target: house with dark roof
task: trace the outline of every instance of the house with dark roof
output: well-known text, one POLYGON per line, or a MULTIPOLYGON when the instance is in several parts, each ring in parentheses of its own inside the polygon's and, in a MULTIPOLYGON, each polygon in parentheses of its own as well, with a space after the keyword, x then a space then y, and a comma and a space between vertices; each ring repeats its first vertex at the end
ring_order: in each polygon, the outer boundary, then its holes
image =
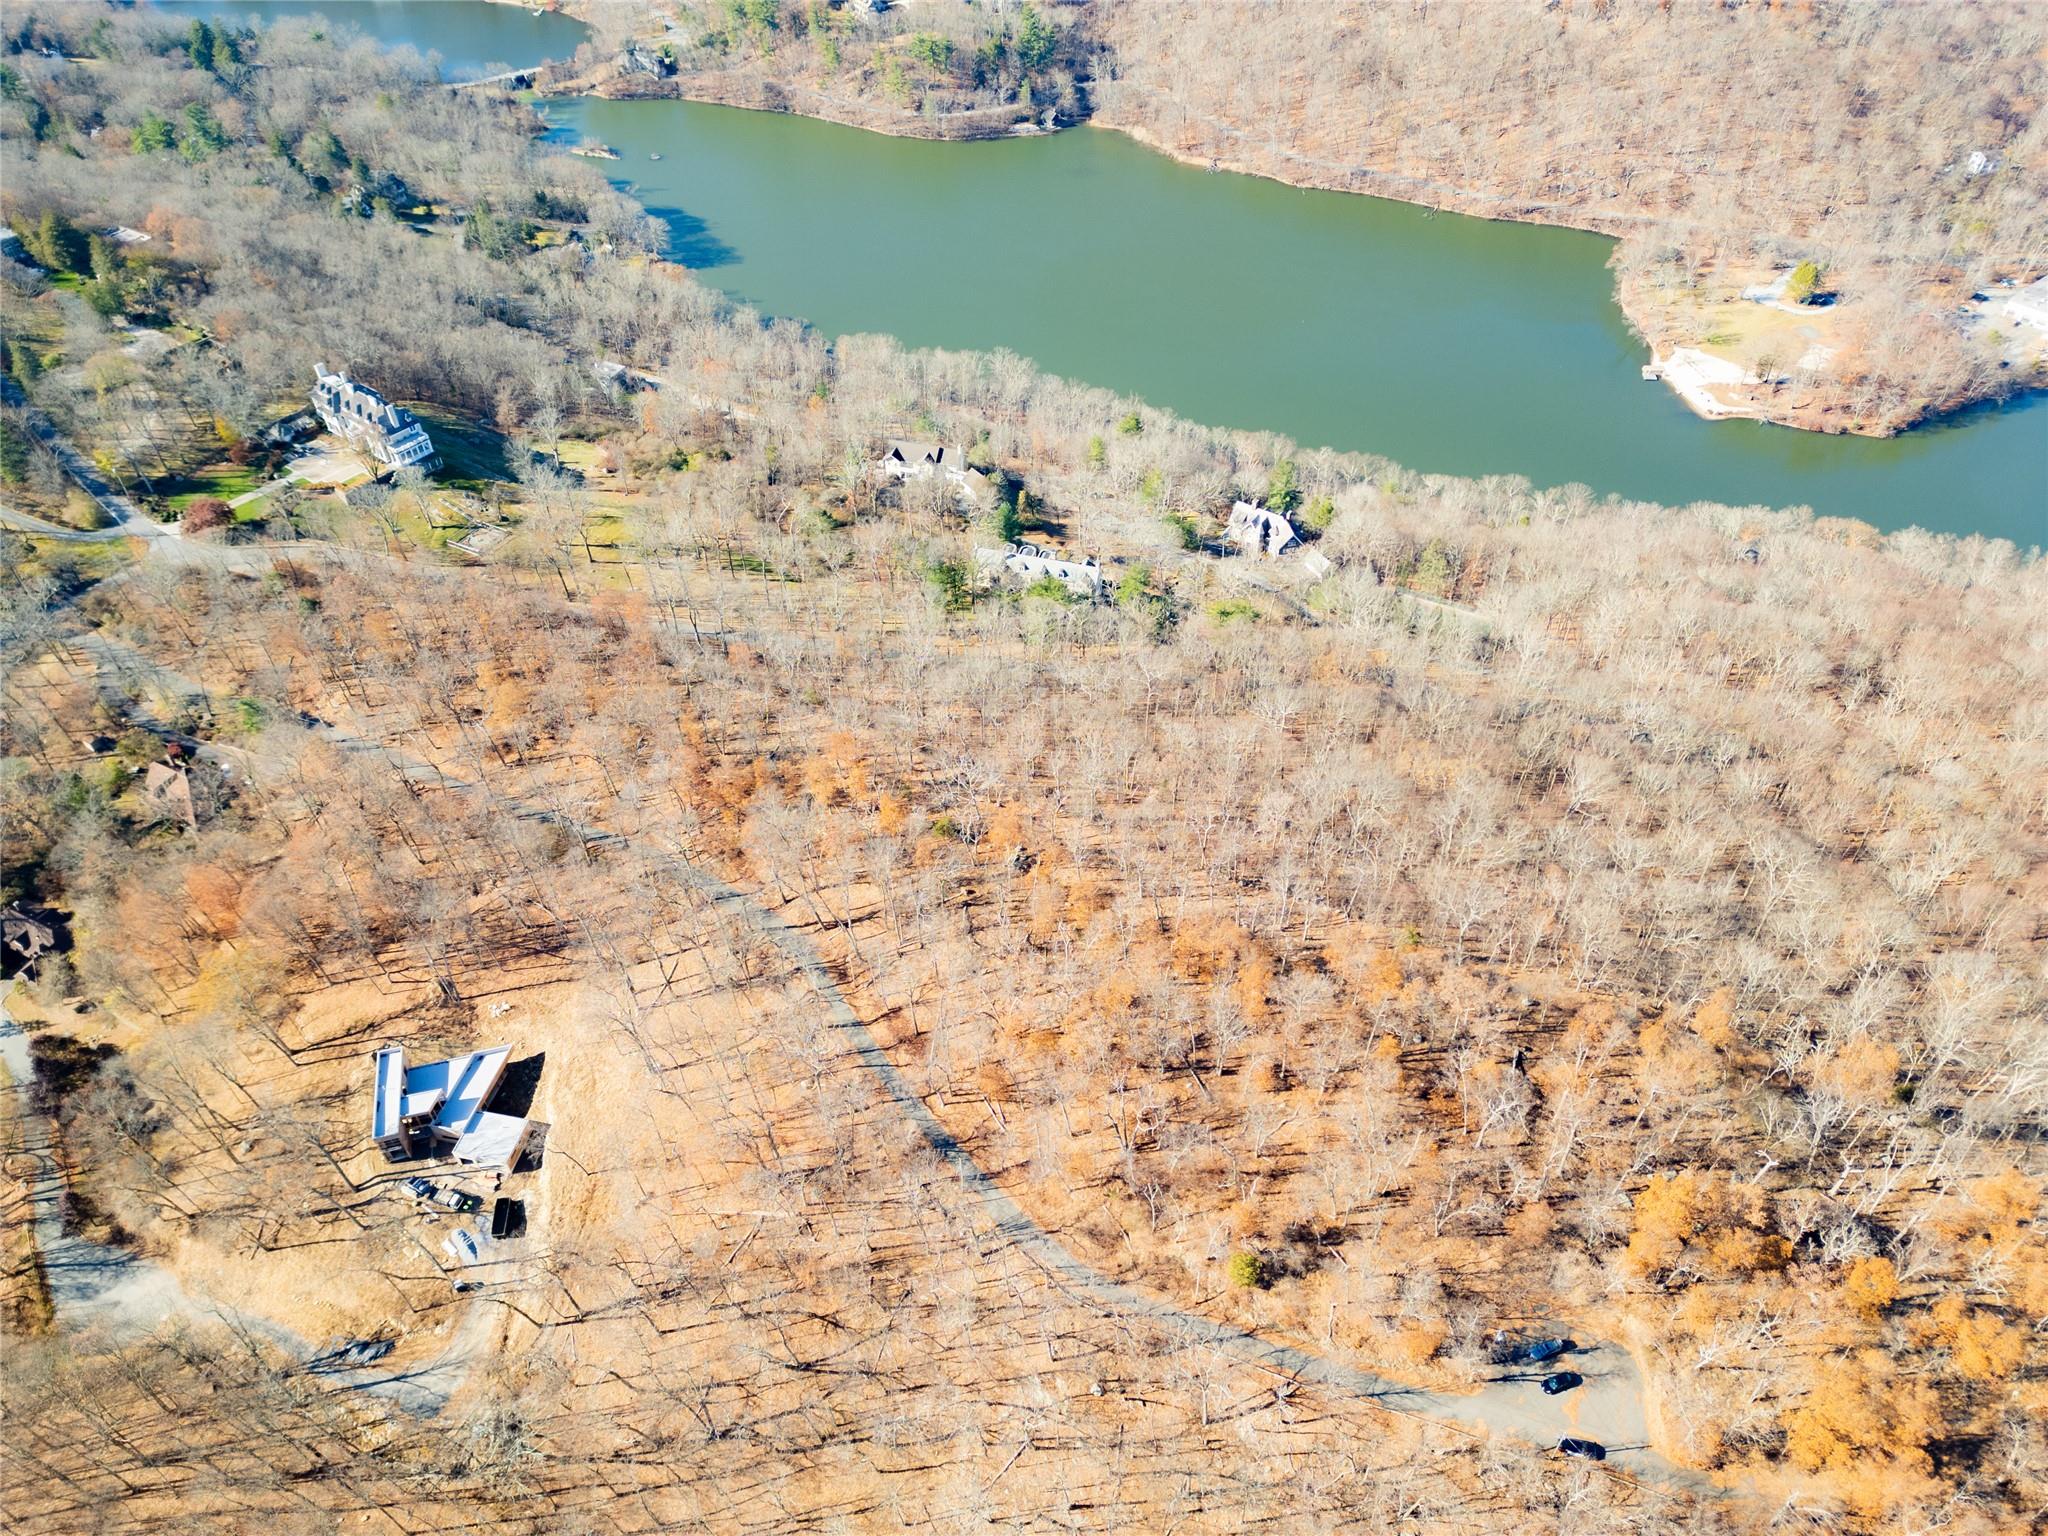
POLYGON ((312 405, 327 429, 348 441, 357 450, 371 454, 384 469, 415 468, 426 470, 438 467, 440 459, 425 429, 410 411, 387 402, 377 391, 350 379, 344 372, 329 373, 322 364, 316 364, 316 381, 312 393, 312 405))
POLYGON ((43 954, 59 947, 59 931, 56 923, 37 913, 19 906, 10 906, 0 911, 0 940, 11 954, 19 958, 8 963, 32 971, 43 954))
POLYGON ((988 477, 984 472, 967 464, 964 454, 954 448, 937 443, 909 440, 890 440, 874 466, 879 476, 901 480, 943 475, 964 490, 977 490, 986 485, 988 477))

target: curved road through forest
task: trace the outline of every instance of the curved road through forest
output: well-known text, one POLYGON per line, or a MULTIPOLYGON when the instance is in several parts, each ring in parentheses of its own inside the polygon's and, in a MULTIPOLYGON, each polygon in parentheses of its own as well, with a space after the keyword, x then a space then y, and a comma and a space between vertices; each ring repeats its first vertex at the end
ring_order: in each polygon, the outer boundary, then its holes
MULTIPOLYGON (((1585 1436, 1609 1447, 1609 1467, 1630 1478, 1677 1492, 1712 1494, 1720 1491, 1705 1478, 1675 1466, 1648 1446, 1640 1376, 1628 1353, 1612 1345, 1587 1345, 1560 1362, 1586 1376, 1586 1386, 1554 1398, 1540 1394, 1534 1371, 1494 1380, 1470 1395, 1417 1389, 1194 1312, 1105 1275, 1076 1258, 988 1175, 931 1110, 846 998, 810 937, 769 907, 693 863, 682 850, 651 848, 683 880, 740 919, 779 949, 823 1000, 832 1026, 845 1037, 851 1054, 947 1165, 1002 1238, 1028 1255, 1051 1283, 1101 1312, 1153 1324, 1181 1343, 1205 1347, 1281 1377, 1276 1394, 1295 1382, 1311 1383, 1405 1415, 1515 1437, 1542 1451, 1567 1434, 1585 1436)), ((465 1375, 481 1329, 482 1309, 473 1303, 457 1328, 456 1338, 433 1359, 402 1374, 342 1373, 337 1379, 392 1395, 413 1412, 435 1413, 465 1375)), ((301 727, 345 751, 378 756, 405 776, 446 790, 491 795, 506 812, 563 827, 593 846, 628 846, 621 835, 503 798, 490 786, 452 778, 437 766, 322 722, 301 727)), ((128 671, 148 670, 173 687, 197 688, 190 680, 110 636, 87 634, 78 643, 128 671)), ((165 1305, 183 1297, 174 1284, 160 1294, 165 1305)))

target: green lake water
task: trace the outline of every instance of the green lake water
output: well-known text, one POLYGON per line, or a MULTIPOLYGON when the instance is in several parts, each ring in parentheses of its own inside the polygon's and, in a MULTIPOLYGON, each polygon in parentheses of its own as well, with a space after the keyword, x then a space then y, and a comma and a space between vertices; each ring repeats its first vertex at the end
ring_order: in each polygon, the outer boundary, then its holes
POLYGON ((1305 445, 1372 451, 1419 470, 1462 475, 1509 474, 1650 500, 1808 505, 1821 513, 2048 545, 2048 409, 2039 397, 1882 441, 1696 418, 1666 386, 1639 377, 1646 356, 1613 301, 1607 239, 1581 232, 1490 222, 1183 166, 1106 130, 962 144, 885 137, 801 118, 675 101, 549 103, 564 137, 602 140, 624 157, 604 167, 670 225, 673 256, 711 283, 771 313, 802 317, 830 335, 886 331, 914 345, 1014 349, 1053 373, 1135 394, 1200 422, 1281 431, 1305 445))
POLYGON ((527 69, 549 58, 570 56, 587 35, 581 22, 553 12, 535 16, 525 7, 472 0, 282 0, 157 0, 154 8, 173 15, 265 22, 280 16, 322 15, 391 46, 410 45, 423 54, 440 54, 443 77, 452 81, 479 78, 509 69, 527 69))
MULTIPOLYGON (((1459 475, 1513 474, 1651 501, 1811 506, 1818 513, 2048 546, 2048 397, 2035 395, 1886 440, 1826 436, 1748 422, 1705 422, 1639 370, 1647 358, 1613 302, 1607 239, 1578 232, 1469 219, 1359 196, 1311 191, 1183 166, 1105 130, 962 144, 891 138, 804 119, 683 102, 550 101, 559 138, 602 140, 624 157, 603 167, 670 227, 671 255, 717 287, 772 314, 802 318, 829 336, 886 331, 913 345, 1017 351, 1052 373, 1130 393, 1204 423, 1279 431, 1306 445, 1375 452, 1418 470, 1459 475)), ((165 8, 254 15, 322 10, 379 38, 439 51, 450 79, 569 52, 581 36, 577 23, 477 0, 207 3, 165 8)))

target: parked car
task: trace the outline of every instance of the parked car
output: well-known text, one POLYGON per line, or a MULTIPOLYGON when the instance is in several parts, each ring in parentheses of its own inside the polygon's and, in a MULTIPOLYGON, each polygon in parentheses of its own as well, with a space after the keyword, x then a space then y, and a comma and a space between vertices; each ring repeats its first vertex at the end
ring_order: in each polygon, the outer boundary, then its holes
POLYGON ((1583 1379, 1577 1372, 1563 1371, 1545 1377, 1541 1383, 1541 1390, 1547 1395, 1555 1395, 1572 1390, 1582 1384, 1583 1379))
POLYGON ((1559 1452, 1567 1456, 1594 1461, 1604 1461, 1607 1454, 1605 1448, 1596 1442, 1576 1437, 1565 1437, 1560 1440, 1556 1448, 1559 1452))
POLYGON ((525 1219, 523 1201, 500 1197, 494 1203, 491 1217, 490 1234, 493 1240, 504 1240, 517 1236, 524 1226, 525 1219))
POLYGON ((478 1196, 450 1188, 441 1188, 432 1195, 434 1202, 459 1214, 467 1214, 480 1210, 482 1202, 478 1196))
POLYGON ((1571 1348, 1571 1341, 1563 1338, 1549 1338, 1528 1343, 1521 1351, 1521 1359, 1531 1363, 1541 1363, 1551 1360, 1571 1348))
POLYGON ((402 1180, 401 1188, 416 1199, 431 1200, 436 1196, 437 1188, 432 1182, 422 1177, 414 1176, 402 1180))

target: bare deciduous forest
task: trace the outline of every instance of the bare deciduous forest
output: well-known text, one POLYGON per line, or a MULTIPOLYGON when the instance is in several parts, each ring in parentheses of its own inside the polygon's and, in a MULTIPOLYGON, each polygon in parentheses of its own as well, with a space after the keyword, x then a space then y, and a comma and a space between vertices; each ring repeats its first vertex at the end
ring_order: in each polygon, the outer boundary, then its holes
POLYGON ((1340 0, 1318 5, 1199 6, 1099 0, 1088 23, 1115 60, 1113 81, 1098 85, 1099 118, 1181 155, 1221 161, 1293 182, 1377 192, 1486 214, 1586 225, 1623 236, 1616 259, 1625 307, 1657 291, 1696 288, 1704 273, 1738 262, 1817 262, 1860 304, 1837 386, 1855 413, 1895 424, 1947 404, 2013 387, 1945 321, 1958 299, 1997 274, 2035 274, 2048 264, 2048 184, 2042 180, 2043 17, 2035 6, 1618 4, 1398 6, 1340 0))
POLYGON ((493 449, 506 538, 487 559, 431 539, 421 477, 271 497, 261 515, 118 548, 4 537, 6 899, 62 913, 73 947, 8 996, 35 1063, 28 1106, 0 1134, 8 1226, 0 1499, 31 1530, 1215 1530, 2024 1532, 2048 1499, 2043 927, 2048 901, 2048 577, 2009 546, 1718 506, 1664 508, 1436 476, 1186 422, 996 355, 928 353, 760 322, 659 261, 656 231, 588 166, 544 148, 512 98, 425 90, 406 62, 292 24, 223 40, 127 13, 66 5, 9 19, 4 128, 8 363, 22 394, 142 496, 302 404, 316 350, 493 449), (366 1131, 370 1049, 462 1050, 503 1037, 542 1057, 532 1235, 461 1294, 366 1131), (1455 1406, 1490 1400, 1495 1330, 1563 1332, 1628 1360, 1650 1459, 1620 1474, 1547 1456, 1507 1419, 1476 1435, 1455 1406), (41 1145, 65 1180, 62 1232, 136 1266, 119 1302, 73 1316, 32 1207, 41 1145), (976 581, 973 547, 1017 535, 1104 558, 1111 600, 976 581), (1327 571, 1221 557, 1215 540, 1237 494, 1296 508, 1327 571), (964 445, 994 485, 985 502, 869 473, 882 441, 909 433, 964 445), (192 744, 196 828, 166 820, 140 773, 169 740, 192 744), (389 1369, 341 1370, 322 1351, 350 1339, 390 1343, 389 1369), (627 394, 592 371, 603 358, 660 381, 627 394), (81 234, 113 225, 154 236, 123 255, 81 234), (137 326, 184 337, 161 355, 130 352, 137 326))

